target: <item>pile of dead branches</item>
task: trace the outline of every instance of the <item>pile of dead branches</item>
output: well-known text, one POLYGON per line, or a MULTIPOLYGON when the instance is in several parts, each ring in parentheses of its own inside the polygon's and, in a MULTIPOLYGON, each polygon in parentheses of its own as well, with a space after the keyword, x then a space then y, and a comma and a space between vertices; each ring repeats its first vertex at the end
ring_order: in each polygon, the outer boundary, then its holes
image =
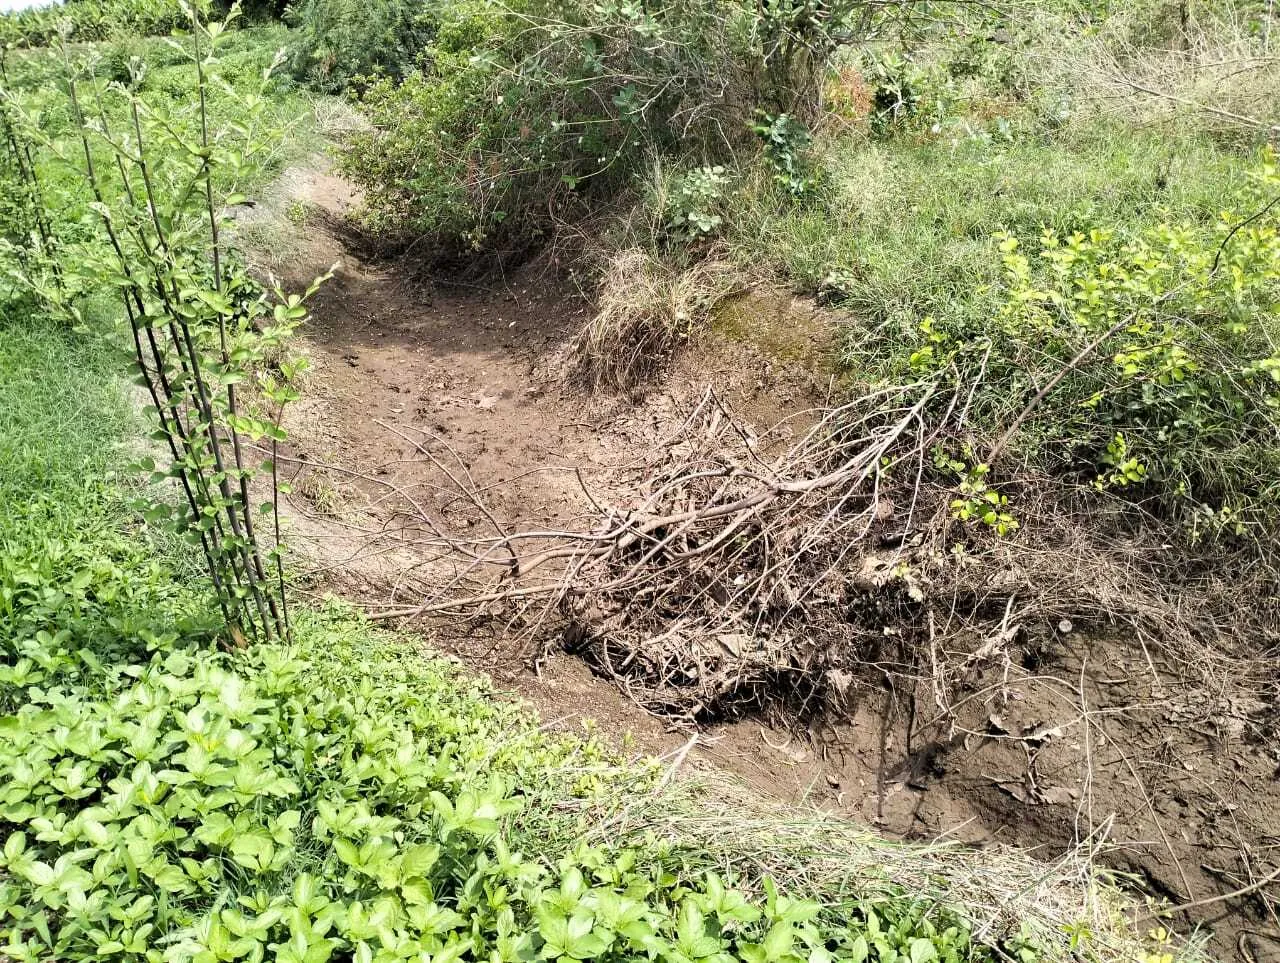
MULTIPOLYGON (((468 612, 500 617, 534 643, 552 639, 579 651, 647 707, 692 716, 711 710, 723 701, 810 678, 833 639, 815 644, 814 625, 824 621, 852 648, 861 646, 840 610, 848 603, 848 567, 865 568, 870 545, 902 539, 915 523, 916 503, 897 504, 889 492, 918 486, 928 446, 922 415, 935 389, 923 384, 868 396, 838 408, 811 414, 798 442, 781 446, 777 431, 761 438, 736 421, 714 393, 708 390, 675 431, 630 472, 632 498, 625 504, 604 504, 587 492, 596 514, 578 530, 504 531, 456 465, 449 472, 490 530, 472 536, 446 535, 436 527, 438 556, 455 558, 455 574, 430 603, 394 614, 468 612)), ((444 457, 425 438, 418 449, 444 467, 444 457)))
POLYGON ((791 714, 850 708, 861 692, 910 681, 946 710, 978 665, 1012 659, 1028 639, 1066 625, 1124 627, 1202 655, 1205 641, 1238 631, 1230 573, 1189 578, 1187 556, 1159 526, 1133 527, 1132 512, 1089 489, 1049 488, 1041 478, 1011 476, 1025 530, 1007 539, 954 517, 955 480, 934 465, 938 440, 963 417, 963 397, 946 397, 934 381, 866 393, 846 404, 798 416, 760 436, 752 431, 709 389, 670 433, 611 486, 612 502, 591 491, 577 474, 592 511, 573 528, 508 530, 485 502, 490 490, 477 484, 444 441, 421 428, 397 432, 438 469, 453 513, 466 508, 466 525, 449 527, 417 505, 416 551, 447 571, 422 604, 384 612, 397 617, 443 614, 493 622, 527 640, 531 653, 552 645, 575 651, 647 709, 691 720, 785 703, 791 714))

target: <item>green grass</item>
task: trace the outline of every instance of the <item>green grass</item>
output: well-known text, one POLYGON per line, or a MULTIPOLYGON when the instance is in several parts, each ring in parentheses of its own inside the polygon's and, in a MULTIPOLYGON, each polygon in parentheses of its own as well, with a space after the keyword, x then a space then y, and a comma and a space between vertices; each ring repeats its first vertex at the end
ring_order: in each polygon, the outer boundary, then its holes
MULTIPOLYGON (((102 89, 101 106, 116 138, 131 131, 126 97, 112 85, 135 84, 150 111, 169 120, 195 139, 200 118, 193 101, 194 69, 191 38, 125 37, 103 44, 69 47, 68 58, 80 77, 79 95, 90 122, 98 123, 98 107, 88 78, 91 74, 102 89)), ((41 145, 37 155, 46 207, 59 219, 59 236, 70 243, 85 235, 83 219, 88 193, 80 167, 83 163, 65 88, 66 65, 54 50, 15 50, 7 56, 7 84, 15 99, 52 145, 41 145)), ((220 192, 252 193, 266 186, 290 163, 315 151, 319 135, 316 107, 324 99, 300 88, 280 65, 265 85, 262 116, 257 120, 251 137, 234 136, 261 146, 246 169, 235 172, 236 182, 215 185, 220 192)), ((263 84, 263 73, 291 41, 291 32, 278 24, 229 30, 219 39, 208 103, 210 130, 223 133, 243 118, 244 98, 256 95, 263 84)), ((109 202, 114 202, 114 178, 101 175, 115 164, 110 152, 95 140, 95 159, 109 202)))
POLYGON ((1170 218, 1212 219, 1224 199, 1245 180, 1242 159, 1218 148, 1206 137, 1136 130, 1100 119, 1057 132, 1037 132, 1008 141, 971 137, 954 142, 911 131, 885 139, 847 138, 826 145, 824 155, 831 179, 817 200, 803 205, 788 204, 766 189, 763 196, 749 194, 734 214, 729 242, 744 264, 764 265, 802 290, 825 293, 873 322, 898 313, 976 316, 993 310, 986 286, 997 280, 1001 266, 994 238, 1003 231, 1033 242, 1046 226, 1064 234, 1102 224, 1123 224, 1136 231, 1170 218))
POLYGON ((120 464, 126 431, 137 426, 119 403, 118 373, 122 368, 122 356, 107 342, 72 336, 37 318, 4 323, 0 344, 0 482, 0 513, 13 526, 30 500, 38 495, 64 498, 86 489, 86 478, 101 478, 120 464))

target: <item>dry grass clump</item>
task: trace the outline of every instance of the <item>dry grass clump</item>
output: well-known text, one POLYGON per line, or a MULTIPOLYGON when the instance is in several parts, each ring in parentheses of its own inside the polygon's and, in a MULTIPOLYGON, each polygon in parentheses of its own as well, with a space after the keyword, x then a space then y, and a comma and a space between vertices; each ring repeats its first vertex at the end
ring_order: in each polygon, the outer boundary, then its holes
POLYGON ((1061 80, 1072 92, 1112 113, 1139 124, 1185 122, 1216 135, 1232 138, 1280 137, 1280 55, 1273 46, 1280 41, 1280 17, 1269 11, 1254 13, 1233 5, 1213 10, 1197 5, 1192 16, 1181 18, 1174 7, 1155 14, 1139 5, 1109 17, 1098 34, 1082 42, 1061 80))
POLYGON ((742 286, 732 265, 712 257, 685 268, 673 266, 643 248, 631 247, 610 256, 599 282, 596 314, 570 346, 575 376, 592 389, 625 390, 633 388, 666 363, 696 327, 705 321, 715 306, 742 286))

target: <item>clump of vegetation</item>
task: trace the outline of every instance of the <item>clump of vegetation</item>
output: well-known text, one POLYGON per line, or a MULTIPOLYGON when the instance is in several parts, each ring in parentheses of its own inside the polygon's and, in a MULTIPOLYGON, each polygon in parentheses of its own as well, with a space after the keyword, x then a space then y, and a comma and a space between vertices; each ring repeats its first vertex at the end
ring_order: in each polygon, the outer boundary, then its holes
POLYGON ((937 374, 971 386, 968 430, 985 434, 985 442, 964 439, 970 466, 1010 456, 1056 477, 1108 488, 1177 522, 1195 541, 1211 531, 1261 542, 1275 523, 1274 478, 1275 401, 1271 367, 1277 270, 1274 156, 1252 147, 1243 157, 1222 150, 1200 131, 1137 135, 1107 119, 1080 112, 1067 122, 1009 102, 995 129, 939 125, 939 113, 916 114, 930 89, 920 81, 892 108, 903 115, 892 141, 831 162, 829 190, 808 208, 785 208, 768 198, 750 203, 737 216, 730 245, 775 265, 780 276, 867 319, 847 332, 843 359, 855 381, 900 383, 937 374))
POLYGON ((279 18, 285 11, 286 0, 63 0, 36 5, 16 12, 0 14, 0 43, 32 48, 45 47, 59 41, 82 43, 120 39, 130 41, 138 38, 164 36, 185 31, 189 25, 193 7, 202 17, 227 15, 234 11, 260 22, 279 18))
POLYGON ((1188 180, 1180 171, 1165 174, 1167 187, 1155 187, 1149 168, 1126 166, 1145 159, 1145 150, 1122 154, 1130 179, 1076 184, 1060 175, 1061 155, 1049 154, 1047 167, 1021 175, 1006 163, 931 174, 939 151, 928 147, 917 156, 900 153, 882 169, 883 151, 863 156, 864 169, 847 173, 835 198, 817 210, 748 220, 740 242, 830 299, 864 312, 870 323, 848 332, 843 361, 860 379, 899 381, 949 373, 975 387, 969 423, 1005 454, 1009 445, 1050 472, 1123 487, 1144 503, 1154 494, 1173 515, 1198 529, 1222 512, 1260 537, 1268 528, 1252 526, 1274 516, 1272 487, 1257 481, 1274 476, 1275 388, 1271 377, 1277 268, 1276 165, 1266 152, 1249 168, 1237 167, 1229 197, 1204 168, 1188 180), (1141 478, 1116 476, 1107 468, 1120 444, 1146 467, 1141 478), (1015 193, 1022 201, 998 208, 980 192, 955 183, 961 178, 1015 193), (996 438, 1030 404, 1033 408, 1001 442, 996 438), (1043 204, 1028 194, 1044 189, 1043 204))
POLYGON ((415 68, 433 33, 436 15, 435 6, 409 0, 393 0, 372 4, 355 0, 305 0, 291 9, 290 20, 298 26, 291 45, 291 69, 295 76, 321 91, 338 92, 367 85, 381 78, 399 81, 415 68))
POLYGON ((715 164, 751 142, 749 126, 759 110, 768 116, 765 141, 795 187, 803 189, 809 175, 799 170, 796 147, 816 107, 826 63, 833 51, 866 29, 871 8, 860 3, 769 5, 684 0, 647 9, 628 3, 548 5, 532 2, 506 6, 464 2, 433 9, 434 21, 426 29, 431 40, 419 54, 420 66, 398 82, 388 79, 372 85, 361 98, 375 130, 355 137, 343 167, 366 190, 366 222, 378 231, 433 238, 443 247, 497 247, 528 243, 561 219, 637 192, 639 176, 654 157, 681 158, 690 169, 715 164))
MULTIPOLYGON (((909 908, 847 920, 824 919, 817 903, 788 898, 766 883, 764 900, 746 895, 730 879, 685 877, 636 851, 576 847, 557 860, 519 850, 510 830, 512 816, 558 781, 563 793, 600 768, 573 743, 550 743, 512 711, 487 701, 484 687, 457 677, 457 670, 372 641, 357 623, 321 620, 301 627, 302 648, 263 645, 240 657, 204 653, 174 632, 148 632, 146 651, 126 660, 118 648, 94 648, 73 628, 32 628, 59 621, 58 612, 32 612, 27 591, 17 597, 9 666, 0 688, 9 726, 0 756, 14 778, 6 791, 0 910, 6 953, 18 959, 239 959, 271 954, 278 959, 419 959, 421 955, 599 959, 626 953, 758 959, 871 958, 983 959, 963 926, 930 923, 909 908)), ((112 586, 111 576, 91 569, 72 578, 68 610, 112 586)))
POLYGON ((301 365, 281 354, 283 340, 306 316, 304 296, 261 286, 228 247, 229 217, 241 185, 268 169, 279 138, 268 103, 274 62, 259 46, 239 44, 226 65, 212 51, 231 35, 225 23, 206 24, 190 8, 187 41, 171 45, 162 83, 150 75, 142 44, 118 60, 73 55, 64 47, 55 56, 24 55, 4 96, 11 167, 28 187, 19 196, 35 226, 26 245, 10 240, 0 248, 0 260, 17 291, 76 327, 118 319, 165 448, 144 459, 157 478, 174 478, 182 501, 156 499, 146 514, 201 547, 224 617, 241 640, 289 635, 274 495, 276 472, 271 457, 283 435, 279 422, 301 365), (32 170, 31 145, 46 162, 32 170))
POLYGON ((76 42, 101 41, 118 34, 140 36, 167 34, 184 27, 189 19, 181 0, 66 0, 62 4, 41 6, 0 17, 0 41, 14 42, 31 47, 46 46, 60 38, 76 42))
POLYGON ((699 321, 742 284, 732 266, 720 261, 700 261, 687 268, 668 265, 642 248, 630 248, 614 254, 603 274, 602 293, 592 319, 581 331, 573 347, 579 379, 592 387, 623 390, 635 387, 661 367, 695 330, 699 321))

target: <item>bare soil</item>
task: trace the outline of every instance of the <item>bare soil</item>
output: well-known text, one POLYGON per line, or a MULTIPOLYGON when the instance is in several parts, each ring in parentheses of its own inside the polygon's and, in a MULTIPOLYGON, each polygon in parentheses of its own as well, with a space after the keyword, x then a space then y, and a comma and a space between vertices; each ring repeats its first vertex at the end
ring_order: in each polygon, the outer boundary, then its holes
MULTIPOLYGON (((1258 723, 1266 709, 1243 681, 1257 674, 1258 665, 1206 684, 1204 672, 1165 662, 1158 648, 1118 633, 1083 633, 1068 625, 1033 626, 1028 643, 980 671, 954 715, 943 717, 927 686, 861 679, 851 685, 843 721, 795 723, 753 717, 713 721, 694 731, 647 714, 570 654, 531 652, 505 635, 501 625, 433 621, 415 623, 439 645, 534 704, 549 723, 570 727, 592 724, 640 752, 734 772, 763 793, 847 814, 898 838, 1014 843, 1048 857, 1085 845, 1144 893, 1178 904, 1195 903, 1187 919, 1211 928, 1220 958, 1252 963, 1280 962, 1280 759, 1275 732, 1258 723)), ((339 591, 378 612, 427 599, 441 577, 441 560, 414 555, 406 497, 431 516, 466 523, 444 476, 466 472, 503 523, 570 525, 617 468, 656 442, 689 400, 711 384, 738 414, 762 427, 823 401, 829 385, 810 348, 830 333, 826 317, 781 295, 737 305, 712 333, 683 352, 663 382, 641 398, 589 398, 562 378, 565 348, 590 308, 553 266, 536 263, 478 287, 424 279, 407 263, 378 263, 343 243, 339 222, 353 198, 345 182, 314 171, 291 172, 289 194, 318 209, 284 280, 298 286, 338 261, 336 274, 317 297, 305 347, 314 364, 304 398, 290 418, 294 538, 312 562, 317 591, 339 591)))

